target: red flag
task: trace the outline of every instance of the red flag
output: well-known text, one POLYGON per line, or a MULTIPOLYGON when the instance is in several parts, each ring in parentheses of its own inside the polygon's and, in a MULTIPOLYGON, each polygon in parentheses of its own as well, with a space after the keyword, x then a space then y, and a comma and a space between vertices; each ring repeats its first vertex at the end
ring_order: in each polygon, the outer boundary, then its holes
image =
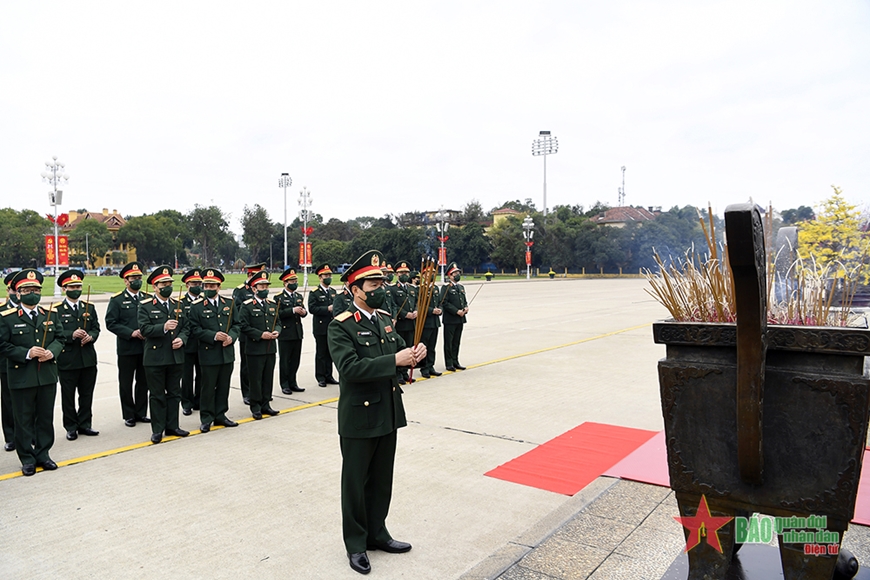
POLYGON ((46 218, 51 222, 53 223, 55 222, 54 217, 50 214, 46 214, 46 218))
POLYGON ((69 214, 67 213, 63 213, 58 216, 57 223, 60 227, 66 225, 69 221, 69 214))

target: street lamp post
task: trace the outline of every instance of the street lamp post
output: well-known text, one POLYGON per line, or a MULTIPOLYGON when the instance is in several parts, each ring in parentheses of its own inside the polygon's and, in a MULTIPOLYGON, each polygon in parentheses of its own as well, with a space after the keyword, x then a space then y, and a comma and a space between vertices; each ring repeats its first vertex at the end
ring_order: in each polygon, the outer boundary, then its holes
POLYGON ((624 207, 625 199, 625 190, 624 186, 625 180, 625 173, 626 167, 621 165, 622 177, 622 186, 618 190, 619 195, 618 204, 619 207, 624 207))
POLYGON ((443 285, 445 281, 446 254, 445 243, 449 238, 447 234, 450 225, 447 221, 448 215, 442 205, 435 217, 438 219, 438 232, 439 234, 437 238, 440 242, 439 263, 441 267, 441 284, 443 285))
POLYGON ((527 247, 526 254, 527 276, 527 280, 530 280, 531 254, 531 249, 534 243, 532 240, 534 233, 534 223, 531 217, 527 215, 522 224, 524 232, 525 244, 527 247))
POLYGON ((302 259, 303 273, 303 288, 307 288, 308 284, 308 272, 309 264, 307 248, 308 246, 308 237, 314 230, 308 226, 309 212, 309 207, 311 204, 311 195, 304 186, 299 197, 299 204, 301 208, 299 215, 302 222, 303 244, 302 259))
POLYGON ((552 136, 550 131, 539 131, 539 138, 533 141, 532 146, 532 156, 543 156, 544 160, 543 205, 543 213, 545 217, 548 213, 547 208, 546 195, 547 191, 546 182, 546 155, 558 153, 558 139, 554 136, 552 136))
POLYGON ((281 174, 279 181, 279 187, 282 187, 284 191, 284 223, 283 227, 284 231, 284 269, 288 268, 288 251, 287 228, 287 188, 292 185, 292 179, 287 172, 281 174))
POLYGON ((178 267, 177 248, 177 240, 180 235, 180 233, 175 235, 173 247, 174 245, 174 267, 177 271, 178 267))
MULTIPOLYGON (((69 175, 64 172, 65 164, 58 162, 55 155, 51 161, 45 162, 46 170, 41 173, 44 182, 49 183, 52 187, 52 191, 49 192, 50 205, 54 206, 54 275, 56 281, 59 271, 59 239, 57 219, 58 217, 58 207, 62 202, 62 190, 58 190, 58 184, 63 185, 67 183, 69 179, 69 175)), ((60 288, 56 283, 54 286, 54 297, 60 297, 60 288)))

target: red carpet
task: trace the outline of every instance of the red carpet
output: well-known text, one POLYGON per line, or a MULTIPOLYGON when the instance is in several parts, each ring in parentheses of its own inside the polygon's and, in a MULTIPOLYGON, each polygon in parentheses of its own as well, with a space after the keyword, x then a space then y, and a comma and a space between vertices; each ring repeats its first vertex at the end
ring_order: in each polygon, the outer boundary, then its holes
POLYGON ((667 487, 670 487, 665 436, 664 431, 660 431, 618 463, 606 471, 604 475, 667 487))
POLYGON ((860 482, 859 484, 854 517, 852 522, 870 527, 870 447, 865 451, 860 482))
POLYGON ((488 472, 488 476, 545 490, 570 495, 576 493, 655 435, 655 432, 623 427, 587 422, 488 472))

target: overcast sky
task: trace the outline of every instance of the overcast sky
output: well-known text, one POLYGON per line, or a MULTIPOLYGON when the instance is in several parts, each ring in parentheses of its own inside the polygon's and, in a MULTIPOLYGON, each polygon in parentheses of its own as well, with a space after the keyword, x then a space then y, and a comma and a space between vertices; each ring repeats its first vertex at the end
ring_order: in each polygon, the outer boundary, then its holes
POLYGON ((292 175, 287 217, 295 217, 299 190, 305 185, 313 195, 313 211, 340 219, 462 205, 475 198, 488 210, 506 200, 531 198, 542 208, 543 160, 531 155, 531 143, 543 129, 559 137, 559 153, 547 158, 547 205, 616 203, 624 164, 627 205, 713 205, 717 211, 748 198, 783 209, 819 203, 838 184, 851 202, 864 206, 870 182, 870 4, 867 0, 807 1, 474 1, 172 2, 3 2, 0 18, 0 205, 51 212, 40 175, 46 160, 58 155, 70 176, 61 210, 116 208, 125 216, 215 203, 231 214, 234 231, 245 204, 261 203, 276 221, 283 221, 283 192, 277 182, 282 171, 292 175))

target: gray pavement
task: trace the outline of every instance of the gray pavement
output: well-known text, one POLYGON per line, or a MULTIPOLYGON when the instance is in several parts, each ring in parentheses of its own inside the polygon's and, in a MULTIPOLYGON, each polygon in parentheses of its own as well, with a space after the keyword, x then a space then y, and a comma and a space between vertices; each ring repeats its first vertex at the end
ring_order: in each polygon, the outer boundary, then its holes
MULTIPOLYGON (((645 292, 644 280, 553 280, 486 283, 470 310, 460 358, 469 369, 405 387, 405 402, 409 423, 399 434, 393 502, 388 524, 395 538, 413 543, 412 552, 395 556, 372 551, 372 578, 453 579, 472 573, 468 578, 580 578, 596 558, 595 578, 615 578, 630 545, 609 551, 611 545, 572 541, 585 533, 583 521, 565 527, 618 482, 602 477, 573 498, 487 477, 482 474, 587 420, 653 430, 662 429, 655 368, 665 349, 652 343, 650 323, 666 314, 645 292)), ((28 478, 13 476, 20 469, 15 453, 0 453, 0 578, 357 578, 347 564, 341 539, 339 492, 340 457, 335 416, 337 387, 318 388, 313 377, 313 339, 306 335, 299 378, 306 392, 290 396, 275 394, 274 407, 288 411, 282 415, 151 446, 149 426, 124 427, 118 401, 113 335, 105 331, 98 344, 100 367, 94 406, 94 426, 102 435, 70 442, 64 440, 58 405, 55 421, 57 440, 51 454, 62 468, 28 478), (65 464, 94 454, 104 456, 71 465, 65 464)), ((668 489, 639 492, 643 508, 666 510, 668 489)), ((235 371, 229 416, 236 420, 251 417, 241 400, 235 371)), ((197 414, 180 418, 183 429, 198 429, 197 414)), ((437 368, 443 368, 439 344, 437 368)))

